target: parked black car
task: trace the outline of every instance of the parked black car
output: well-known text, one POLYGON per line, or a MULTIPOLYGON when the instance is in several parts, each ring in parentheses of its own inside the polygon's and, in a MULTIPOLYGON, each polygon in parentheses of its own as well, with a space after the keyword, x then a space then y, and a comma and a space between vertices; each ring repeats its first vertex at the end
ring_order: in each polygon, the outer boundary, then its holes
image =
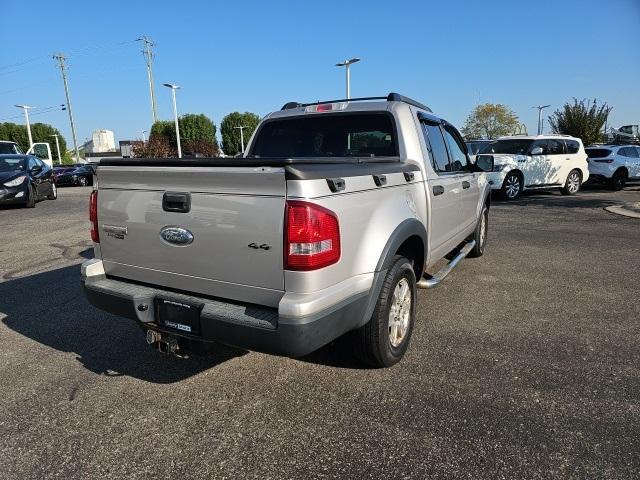
POLYGON ((23 204, 29 207, 35 207, 36 202, 41 199, 46 198, 53 200, 57 199, 57 188, 53 177, 52 168, 33 155, 0 155, 0 204, 23 204))
POLYGON ((93 167, 87 164, 73 167, 56 172, 56 183, 60 186, 83 186, 92 185, 94 172, 93 167))

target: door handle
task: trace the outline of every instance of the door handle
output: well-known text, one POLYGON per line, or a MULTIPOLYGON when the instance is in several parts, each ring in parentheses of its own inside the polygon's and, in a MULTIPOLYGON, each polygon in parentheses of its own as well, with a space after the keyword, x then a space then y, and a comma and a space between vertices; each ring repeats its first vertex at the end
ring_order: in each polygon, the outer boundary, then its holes
POLYGON ((434 185, 432 191, 433 191, 433 195, 436 196, 443 194, 445 191, 444 187, 440 185, 434 185))
POLYGON ((163 196, 162 205, 164 211, 171 212, 175 212, 186 213, 190 211, 191 202, 190 193, 169 192, 165 192, 163 196))
POLYGON ((467 189, 470 188, 470 183, 467 181, 463 181, 462 183, 462 187, 463 189, 467 189))

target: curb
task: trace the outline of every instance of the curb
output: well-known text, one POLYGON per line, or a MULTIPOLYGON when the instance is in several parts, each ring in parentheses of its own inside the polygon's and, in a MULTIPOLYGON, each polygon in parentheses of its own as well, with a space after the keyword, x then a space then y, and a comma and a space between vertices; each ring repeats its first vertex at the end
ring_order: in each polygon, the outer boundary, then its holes
POLYGON ((621 205, 605 207, 604 209, 609 212, 619 215, 625 216, 631 218, 635 218, 640 219, 640 201, 635 203, 629 203, 621 205))

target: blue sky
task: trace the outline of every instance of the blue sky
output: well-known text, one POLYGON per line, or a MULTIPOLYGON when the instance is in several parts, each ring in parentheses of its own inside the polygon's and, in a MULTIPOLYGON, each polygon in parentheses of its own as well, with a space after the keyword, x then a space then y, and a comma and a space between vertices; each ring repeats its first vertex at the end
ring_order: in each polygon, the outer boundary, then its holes
MULTIPOLYGON (((0 0, 4 20, 0 35, 0 121, 23 122, 15 103, 24 103, 41 108, 64 103, 63 82, 50 54, 58 51, 67 53, 72 104, 78 128, 79 143, 88 138, 93 130, 103 127, 114 131, 117 139, 135 138, 150 127, 151 117, 145 66, 137 38, 145 33, 157 43, 154 69, 160 118, 172 118, 170 96, 162 82, 176 82, 184 88, 178 92, 179 113, 205 113, 218 123, 230 111, 251 111, 264 115, 290 100, 309 101, 344 97, 344 71, 333 66, 338 61, 358 55, 363 61, 352 67, 352 96, 374 96, 396 91, 430 105, 435 112, 460 127, 476 102, 504 103, 514 110, 532 133, 536 130, 537 113, 530 106, 548 102, 557 108, 573 97, 602 99, 614 107, 609 123, 614 126, 640 122, 640 0, 576 1, 393 1, 231 1, 136 2, 101 2, 0 0)), ((54 124, 71 141, 67 112, 55 111, 38 115, 34 108, 31 120, 54 124)))

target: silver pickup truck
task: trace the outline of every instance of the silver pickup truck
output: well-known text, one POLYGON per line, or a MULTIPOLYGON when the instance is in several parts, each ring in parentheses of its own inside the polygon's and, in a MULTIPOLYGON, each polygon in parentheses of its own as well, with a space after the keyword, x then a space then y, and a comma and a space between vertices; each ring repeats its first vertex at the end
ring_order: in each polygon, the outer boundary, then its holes
POLYGON ((392 366, 407 351, 416 316, 416 289, 436 286, 464 256, 481 256, 486 244, 490 190, 483 171, 492 171, 490 155, 472 164, 460 134, 451 124, 433 115, 428 107, 393 92, 389 96, 305 104, 292 102, 261 120, 242 158, 184 159, 113 159, 99 162, 90 203, 91 234, 96 257, 82 264, 83 287, 90 302, 98 308, 135 320, 146 331, 147 341, 163 351, 180 355, 201 342, 217 342, 248 349, 295 357, 308 354, 348 332, 353 338, 354 351, 364 362, 377 367, 392 366))

